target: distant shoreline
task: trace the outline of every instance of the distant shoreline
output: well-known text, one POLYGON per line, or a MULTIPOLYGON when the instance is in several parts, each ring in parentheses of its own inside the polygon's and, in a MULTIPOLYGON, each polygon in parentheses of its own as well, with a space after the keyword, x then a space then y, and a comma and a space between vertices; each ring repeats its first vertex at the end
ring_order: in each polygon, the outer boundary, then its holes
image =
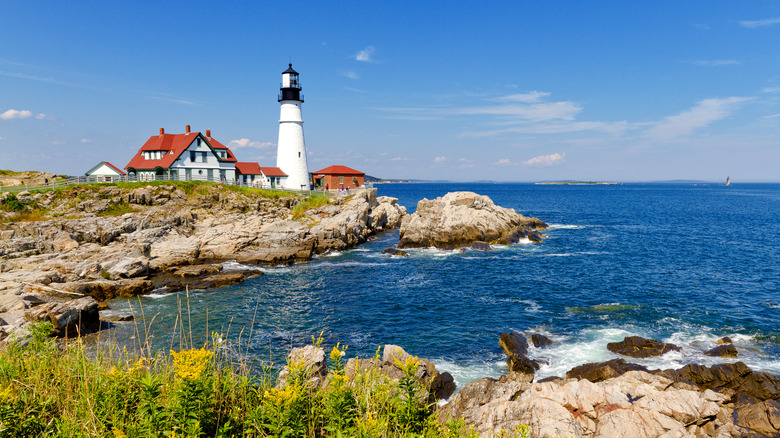
POLYGON ((546 182, 539 182, 533 183, 536 185, 621 185, 624 183, 616 182, 589 181, 550 181, 546 182))

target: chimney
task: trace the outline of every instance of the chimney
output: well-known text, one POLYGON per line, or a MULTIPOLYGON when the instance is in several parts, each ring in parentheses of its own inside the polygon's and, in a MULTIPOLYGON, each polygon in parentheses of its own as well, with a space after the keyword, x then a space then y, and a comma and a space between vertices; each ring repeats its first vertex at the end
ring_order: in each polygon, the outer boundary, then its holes
POLYGON ((184 133, 189 134, 190 134, 191 130, 191 129, 190 125, 186 125, 186 129, 185 127, 186 132, 184 133))
POLYGON ((159 130, 159 132, 161 136, 164 135, 164 128, 161 127, 159 130))
POLYGON ((206 136, 207 138, 211 138, 211 131, 207 129, 206 132, 206 136))

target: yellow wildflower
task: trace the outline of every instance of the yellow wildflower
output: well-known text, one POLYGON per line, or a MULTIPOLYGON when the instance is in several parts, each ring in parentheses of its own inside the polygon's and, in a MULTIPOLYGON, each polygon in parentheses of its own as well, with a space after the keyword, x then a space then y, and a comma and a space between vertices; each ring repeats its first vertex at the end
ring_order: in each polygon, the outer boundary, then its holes
POLYGON ((112 430, 114 438, 127 438, 127 435, 122 431, 118 429, 114 428, 112 430))
POLYGON ((170 351, 174 361, 176 377, 185 380, 195 380, 205 371, 213 354, 213 352, 201 347, 200 349, 191 349, 178 352, 170 351))
POLYGON ((116 366, 112 366, 112 368, 108 371, 107 376, 108 377, 114 379, 123 377, 125 374, 123 371, 119 370, 116 366))
POLYGON ((342 358, 345 354, 345 352, 347 348, 346 345, 343 349, 339 350, 340 344, 341 343, 337 343, 337 345, 333 347, 333 348, 330 354, 330 360, 335 363, 336 363, 340 362, 342 358))
POLYGON ((131 374, 139 372, 147 370, 146 369, 147 360, 145 357, 141 357, 136 361, 130 369, 128 373, 131 374))
POLYGON ((7 387, 1 390, 0 391, 0 400, 3 400, 7 398, 11 395, 12 391, 12 386, 10 383, 7 387))

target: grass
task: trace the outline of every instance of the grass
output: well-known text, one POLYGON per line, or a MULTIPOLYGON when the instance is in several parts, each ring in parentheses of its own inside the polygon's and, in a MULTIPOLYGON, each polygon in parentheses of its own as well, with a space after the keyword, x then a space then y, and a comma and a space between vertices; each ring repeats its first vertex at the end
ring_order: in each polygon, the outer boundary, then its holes
MULTIPOLYGON (((424 404, 419 396, 425 389, 413 378, 417 365, 417 357, 396 364, 404 372, 401 380, 391 380, 374 367, 347 376, 343 360, 345 347, 338 344, 330 350, 328 384, 320 390, 309 383, 310 375, 303 363, 288 363, 289 377, 283 385, 275 386, 275 375, 266 367, 260 375, 251 375, 237 350, 226 344, 215 334, 204 346, 184 348, 165 354, 133 354, 104 342, 94 351, 88 350, 80 339, 60 347, 49 336, 51 323, 38 323, 32 326, 32 339, 28 347, 21 348, 13 344, 0 353, 0 437, 288 437, 477 437, 461 420, 440 424, 431 406, 424 404)), ((526 431, 506 436, 527 437, 526 431)))
POLYGON ((305 216, 307 211, 325 205, 327 205, 331 202, 327 196, 317 194, 303 200, 293 207, 292 211, 292 215, 293 219, 300 219, 305 216))

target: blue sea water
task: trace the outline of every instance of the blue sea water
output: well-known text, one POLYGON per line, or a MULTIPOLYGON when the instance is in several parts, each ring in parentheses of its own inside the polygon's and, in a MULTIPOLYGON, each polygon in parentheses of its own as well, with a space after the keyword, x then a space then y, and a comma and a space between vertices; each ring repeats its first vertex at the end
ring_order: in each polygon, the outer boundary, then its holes
MULTIPOLYGON (((454 374, 459 387, 474 379, 506 373, 503 355, 498 345, 499 334, 506 331, 540 332, 555 340, 551 347, 531 350, 530 355, 545 362, 536 376, 562 375, 575 365, 619 357, 606 350, 606 344, 634 334, 678 344, 683 350, 637 362, 652 368, 676 368, 688 363, 711 364, 735 360, 702 356, 722 336, 732 337, 742 360, 754 369, 780 373, 780 184, 630 184, 611 186, 569 186, 518 184, 462 184, 378 184, 379 195, 396 197, 412 214, 419 199, 431 199, 452 191, 466 190, 489 196, 497 204, 549 223, 544 242, 494 247, 495 251, 441 251, 434 249, 409 249, 410 257, 389 257, 380 251, 398 243, 398 230, 386 232, 355 249, 323 255, 308 263, 270 268, 241 284, 211 290, 172 294, 161 293, 139 299, 113 301, 111 313, 143 315, 151 325, 155 349, 177 347, 183 318, 186 331, 204 343, 211 331, 242 345, 244 354, 258 361, 280 365, 291 346, 305 345, 322 332, 325 345, 348 344, 347 356, 371 357, 382 344, 396 344, 454 374)), ((117 323, 116 340, 131 343, 145 335, 137 323, 117 323)))

